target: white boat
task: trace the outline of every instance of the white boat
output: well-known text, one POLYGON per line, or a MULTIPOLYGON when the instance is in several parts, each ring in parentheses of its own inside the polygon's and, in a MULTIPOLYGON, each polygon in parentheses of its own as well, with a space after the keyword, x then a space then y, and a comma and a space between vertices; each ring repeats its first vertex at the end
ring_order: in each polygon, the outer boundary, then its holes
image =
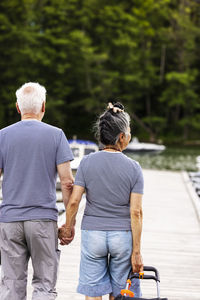
POLYGON ((135 136, 124 151, 126 153, 146 154, 157 154, 162 152, 167 148, 163 145, 160 145, 152 143, 145 143, 139 142, 138 138, 136 137, 135 136))
POLYGON ((200 156, 197 156, 196 159, 196 165, 198 169, 199 173, 200 171, 200 156))
POLYGON ((84 156, 90 154, 88 153, 97 152, 99 149, 99 147, 93 142, 87 140, 83 140, 76 139, 72 140, 68 140, 69 144, 74 156, 74 160, 71 162, 71 166, 72 170, 76 171, 80 163, 80 162, 84 156))

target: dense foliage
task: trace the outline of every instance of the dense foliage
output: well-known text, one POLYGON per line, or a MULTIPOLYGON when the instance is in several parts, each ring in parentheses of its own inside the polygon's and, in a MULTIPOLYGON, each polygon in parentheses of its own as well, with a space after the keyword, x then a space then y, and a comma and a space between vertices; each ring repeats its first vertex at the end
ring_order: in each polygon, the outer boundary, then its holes
POLYGON ((133 133, 146 140, 156 140, 161 139, 167 142, 191 140, 199 139, 200 119, 200 57, 199 53, 200 35, 200 0, 192 0, 93 0, 0 0, 0 7, 0 109, 0 128, 10 124, 19 119, 15 111, 15 91, 22 84, 29 81, 35 81, 44 85, 48 91, 47 100, 47 110, 45 121, 63 128, 68 137, 76 134, 80 138, 91 138, 93 135, 90 129, 98 113, 101 112, 108 100, 121 99, 130 113, 133 121, 133 133))

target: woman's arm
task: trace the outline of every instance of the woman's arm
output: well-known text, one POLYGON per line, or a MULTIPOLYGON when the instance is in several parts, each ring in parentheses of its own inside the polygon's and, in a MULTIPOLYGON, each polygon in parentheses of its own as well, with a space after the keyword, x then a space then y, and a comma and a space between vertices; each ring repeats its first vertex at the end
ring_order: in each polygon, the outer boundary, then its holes
POLYGON ((132 267, 132 271, 138 273, 143 271, 143 263, 141 253, 141 244, 142 224, 143 220, 142 205, 142 194, 132 193, 131 192, 130 201, 130 207, 131 225, 133 241, 133 250, 131 259, 132 267))
POLYGON ((80 202, 85 189, 82 186, 74 185, 72 194, 71 195, 69 202, 67 206, 66 213, 66 221, 65 226, 66 230, 70 230, 73 225, 74 227, 76 215, 77 214, 80 202))
POLYGON ((79 206, 82 196, 84 192, 84 187, 76 185, 74 185, 73 190, 66 208, 66 222, 59 230, 59 236, 62 245, 69 244, 73 238, 74 236, 74 228, 76 215, 78 211, 79 206))

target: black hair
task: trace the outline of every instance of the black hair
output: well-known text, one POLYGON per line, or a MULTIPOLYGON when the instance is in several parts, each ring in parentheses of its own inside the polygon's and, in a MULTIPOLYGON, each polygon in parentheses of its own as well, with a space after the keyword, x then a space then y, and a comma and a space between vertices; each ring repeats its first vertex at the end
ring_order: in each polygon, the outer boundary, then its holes
POLYGON ((119 102, 113 104, 113 107, 107 109, 104 113, 100 115, 96 123, 96 135, 100 143, 104 145, 115 145, 117 142, 119 138, 119 134, 122 132, 126 134, 130 123, 130 118, 128 114, 129 113, 124 112, 124 106, 119 102), (117 109, 114 108, 119 108, 117 109))

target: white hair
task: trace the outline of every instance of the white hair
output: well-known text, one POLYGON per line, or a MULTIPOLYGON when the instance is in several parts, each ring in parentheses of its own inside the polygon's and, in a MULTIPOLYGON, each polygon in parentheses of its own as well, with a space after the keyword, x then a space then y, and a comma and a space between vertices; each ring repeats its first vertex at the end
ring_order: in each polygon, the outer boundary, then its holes
POLYGON ((46 101, 46 89, 38 83, 28 82, 21 86, 16 92, 17 102, 22 115, 28 113, 32 113, 37 114, 41 111, 42 105, 42 103, 46 101))

